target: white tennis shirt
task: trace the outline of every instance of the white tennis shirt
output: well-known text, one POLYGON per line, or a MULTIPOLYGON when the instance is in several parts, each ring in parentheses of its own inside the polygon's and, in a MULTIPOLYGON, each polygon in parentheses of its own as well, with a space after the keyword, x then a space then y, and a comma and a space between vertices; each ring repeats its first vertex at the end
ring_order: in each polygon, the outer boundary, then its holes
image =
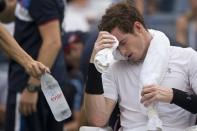
MULTIPOLYGON (((121 117, 121 124, 123 131, 145 131, 146 124, 148 119, 146 114, 146 110, 140 102, 141 85, 140 82, 139 77, 142 66, 142 62, 137 63, 133 63, 126 61, 119 61, 110 66, 108 70, 102 74, 102 79, 104 91, 104 96, 115 101, 118 101, 121 114, 120 119, 121 117), (141 128, 143 129, 136 129, 141 128)), ((194 50, 190 48, 170 47, 170 58, 167 72, 160 85, 165 88, 166 87, 174 88, 189 92, 189 93, 193 93, 197 94, 197 54, 194 50)), ((178 106, 173 104, 163 103, 157 103, 157 109, 159 114, 159 118, 161 119, 163 123, 164 131, 182 131, 189 126, 194 125, 196 119, 194 115, 178 106)))

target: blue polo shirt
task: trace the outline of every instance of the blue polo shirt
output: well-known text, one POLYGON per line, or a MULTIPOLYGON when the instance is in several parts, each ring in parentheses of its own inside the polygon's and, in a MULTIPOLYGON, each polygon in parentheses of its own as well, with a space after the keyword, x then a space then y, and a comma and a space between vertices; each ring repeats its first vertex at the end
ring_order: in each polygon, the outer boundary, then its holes
MULTIPOLYGON (((15 32, 14 36, 17 41, 24 50, 35 59, 37 58, 39 50, 41 46, 42 42, 41 36, 38 29, 38 26, 44 24, 53 20, 59 20, 61 26, 62 19, 63 21, 64 11, 64 4, 63 0, 19 0, 16 9, 15 16, 16 14, 15 27, 15 32)), ((11 59, 9 69, 9 90, 20 92, 22 91, 27 83, 29 76, 25 71, 23 67, 22 67, 17 63, 11 59)), ((65 87, 67 73, 66 73, 64 57, 63 50, 61 49, 51 70, 51 73, 59 83, 61 87, 65 87)))

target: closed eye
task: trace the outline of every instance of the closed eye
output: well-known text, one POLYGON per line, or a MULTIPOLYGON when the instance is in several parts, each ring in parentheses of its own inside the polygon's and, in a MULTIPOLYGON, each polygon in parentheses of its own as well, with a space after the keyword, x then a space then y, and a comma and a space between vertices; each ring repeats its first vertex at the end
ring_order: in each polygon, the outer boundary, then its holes
POLYGON ((127 43, 124 42, 120 42, 118 48, 124 47, 123 46, 127 43))

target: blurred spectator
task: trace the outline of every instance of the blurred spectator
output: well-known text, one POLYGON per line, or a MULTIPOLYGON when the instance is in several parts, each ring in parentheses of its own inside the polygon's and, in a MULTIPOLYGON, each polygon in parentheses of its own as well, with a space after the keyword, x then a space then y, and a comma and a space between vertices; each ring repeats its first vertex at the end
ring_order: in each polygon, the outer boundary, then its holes
POLYGON ((177 0, 169 0, 171 1, 167 0, 158 0, 159 2, 159 10, 164 13, 170 13, 174 10, 175 2, 177 0))
POLYGON ((87 32, 89 31, 92 25, 94 25, 105 10, 106 7, 110 4, 111 4, 111 0, 104 1, 90 0, 69 0, 67 4, 67 6, 65 12, 65 18, 63 23, 63 27, 66 32, 80 31, 87 32))
POLYGON ((1 22, 8 23, 14 21, 15 16, 14 15, 15 8, 16 6, 16 1, 18 0, 0 0, 5 2, 5 8, 3 8, 0 12, 0 18, 1 22))
POLYGON ((146 4, 146 14, 149 15, 154 15, 158 13, 172 13, 174 9, 175 1, 176 0, 169 0, 171 1, 165 0, 149 0, 145 1, 145 0, 144 1, 146 4))
POLYGON ((184 13, 190 8, 189 1, 190 0, 175 0, 174 13, 179 14, 177 15, 184 13))
POLYGON ((85 44, 84 49, 81 56, 80 61, 80 69, 83 75, 83 82, 87 81, 86 80, 88 70, 88 66, 89 62, 92 52, 94 45, 95 42, 98 34, 98 32, 94 30, 90 32, 89 32, 87 36, 87 39, 85 44))
POLYGON ((156 0, 148 0, 150 1, 146 2, 147 5, 146 12, 149 16, 150 15, 155 14, 158 10, 158 4, 156 0))
POLYGON ((75 33, 70 33, 68 40, 68 45, 64 48, 65 58, 67 62, 67 66, 69 71, 71 71, 71 73, 74 72, 79 71, 79 61, 81 54, 83 50, 84 42, 81 37, 83 37, 79 35, 83 35, 82 32, 77 32, 79 33, 73 32, 75 33))
MULTIPOLYGON (((63 51, 61 47, 61 23, 63 19, 64 4, 64 0, 19 0, 17 4, 16 10, 15 31, 14 35, 17 41, 25 51, 29 54, 34 58, 51 68, 51 73, 59 83, 61 87, 65 87, 66 74, 64 56, 63 51)), ((7 105, 6 122, 6 131, 22 130, 27 131, 62 131, 63 127, 63 123, 55 121, 50 109, 40 89, 40 82, 34 78, 29 76, 21 66, 14 61, 10 61, 9 74, 9 85, 7 105)))
POLYGON ((6 106, 7 90, 8 89, 7 76, 8 69, 7 62, 0 61, 0 129, 4 129, 5 116, 6 106))
POLYGON ((140 14, 144 14, 144 0, 135 0, 135 5, 137 9, 142 13, 140 14))
MULTIPOLYGON (((131 3, 131 4, 136 6, 136 9, 137 7, 139 11, 143 14, 144 14, 144 6, 145 0, 125 0, 126 1, 130 3, 131 3)), ((119 2, 124 0, 113 0, 112 0, 113 3, 119 2)))
POLYGON ((182 46, 189 46, 196 50, 197 50, 197 12, 196 14, 197 10, 197 1, 195 0, 189 0, 191 6, 191 10, 189 10, 189 11, 185 13, 177 19, 176 28, 176 40, 181 43, 182 46))
POLYGON ((69 95, 67 90, 64 91, 67 97, 67 100, 71 108, 73 113, 71 119, 71 120, 65 122, 64 129, 66 129, 66 131, 76 131, 79 129, 80 123, 81 113, 81 109, 83 98, 83 84, 82 79, 83 79, 79 66, 79 64, 82 52, 84 47, 85 39, 86 34, 82 32, 73 32, 67 34, 67 43, 64 49, 66 64, 67 62, 67 67, 69 79, 69 83, 70 87, 69 90, 69 95))
POLYGON ((70 0, 67 4, 65 12, 65 17, 63 23, 63 27, 66 32, 73 31, 78 31, 76 30, 84 31, 85 31, 85 32, 89 30, 89 25, 86 17, 88 10, 88 6, 89 0, 70 0))

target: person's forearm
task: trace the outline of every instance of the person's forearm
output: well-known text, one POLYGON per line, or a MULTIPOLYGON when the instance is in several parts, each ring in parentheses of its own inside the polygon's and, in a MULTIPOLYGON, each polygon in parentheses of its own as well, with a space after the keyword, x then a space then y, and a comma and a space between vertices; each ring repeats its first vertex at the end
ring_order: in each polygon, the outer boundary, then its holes
POLYGON ((42 62, 42 63, 50 68, 53 66, 54 62, 55 61, 61 47, 61 37, 60 24, 58 20, 52 20, 54 21, 50 21, 45 24, 39 26, 39 31, 41 36, 42 42, 37 59, 38 61, 42 62))
POLYGON ((56 42, 55 40, 54 42, 48 43, 42 43, 42 46, 41 46, 37 60, 38 61, 39 61, 50 68, 52 67, 55 61, 61 47, 61 44, 56 42))
MULTIPOLYGON (((50 21, 47 23, 39 26, 39 31, 41 35, 42 40, 41 47, 40 47, 38 55, 37 60, 38 61, 42 63, 51 69, 55 61, 61 47, 61 36, 59 26, 59 21, 57 20, 53 20, 55 21, 50 21)), ((38 82, 34 83, 35 82, 32 77, 31 77, 28 83, 34 84, 38 84, 36 83, 38 82)))
MULTIPOLYGON (((58 43, 57 46, 55 42, 53 43, 42 43, 42 45, 38 55, 37 61, 41 62, 42 63, 48 67, 49 67, 49 69, 52 67, 58 54, 59 50, 61 46, 60 47, 58 43)), ((39 84, 37 80, 31 76, 28 82, 28 83, 33 84, 39 85, 37 84, 39 84)))
POLYGON ((29 61, 33 60, 18 44, 16 41, 3 26, 4 25, 0 24, 0 46, 6 53, 6 54, 16 61, 23 66, 29 62, 29 61))
POLYGON ((104 127, 107 123, 109 118, 108 115, 107 111, 109 111, 106 108, 106 103, 105 99, 103 95, 87 94, 86 92, 85 97, 85 107, 88 121, 91 126, 104 127))
POLYGON ((85 99, 85 104, 87 115, 88 121, 91 125, 92 126, 96 126, 101 127, 105 126, 108 120, 110 115, 106 112, 110 111, 108 110, 106 105, 107 103, 103 95, 103 89, 101 77, 101 73, 98 72, 95 67, 93 63, 89 63, 88 70, 88 77, 86 83, 86 87, 85 92, 86 90, 85 99))
POLYGON ((197 95, 191 94, 188 93, 180 90, 176 89, 173 88, 173 98, 171 102, 172 103, 177 105, 183 108, 184 109, 185 109, 191 112, 192 113, 197 113, 197 105, 196 107, 197 101, 197 95))

